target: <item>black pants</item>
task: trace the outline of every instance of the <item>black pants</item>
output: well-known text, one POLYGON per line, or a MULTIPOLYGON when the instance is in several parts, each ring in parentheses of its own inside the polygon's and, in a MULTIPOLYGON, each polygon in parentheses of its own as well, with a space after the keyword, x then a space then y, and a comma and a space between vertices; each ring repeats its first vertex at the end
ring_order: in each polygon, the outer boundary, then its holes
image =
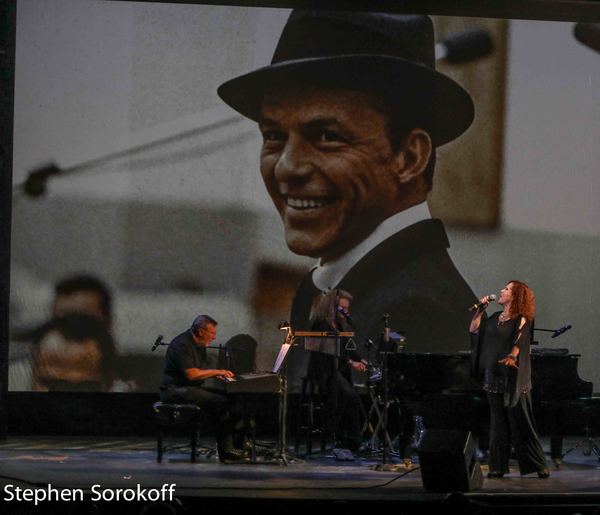
POLYGON ((340 444, 353 450, 357 450, 361 442, 360 401, 359 396, 348 379, 343 376, 339 371, 335 371, 326 381, 322 381, 319 385, 325 396, 325 422, 327 429, 331 432, 335 433, 340 444))
POLYGON ((487 397, 490 408, 490 434, 489 467, 492 472, 508 473, 511 448, 511 436, 517 456, 521 475, 542 471, 547 467, 545 456, 538 437, 532 410, 530 394, 522 395, 514 408, 505 408, 503 401, 504 393, 487 393, 487 397))
POLYGON ((213 422, 217 443, 221 451, 233 448, 233 436, 243 431, 243 414, 240 406, 229 402, 226 395, 200 387, 192 386, 187 387, 170 387, 165 390, 160 391, 160 401, 176 403, 189 402, 196 404, 206 411, 208 415, 207 419, 213 422))
POLYGON ((390 400, 387 415, 387 431, 392 441, 397 441, 398 452, 401 458, 410 458, 412 453, 412 445, 415 432, 415 413, 421 413, 415 403, 397 400, 390 400))

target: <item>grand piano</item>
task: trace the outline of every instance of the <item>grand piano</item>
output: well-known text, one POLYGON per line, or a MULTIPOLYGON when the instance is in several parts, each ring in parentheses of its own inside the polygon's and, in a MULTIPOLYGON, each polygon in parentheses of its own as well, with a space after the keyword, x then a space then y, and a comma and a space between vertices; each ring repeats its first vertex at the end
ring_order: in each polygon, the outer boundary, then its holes
MULTIPOLYGON (((471 351, 457 353, 404 353, 388 354, 388 360, 390 387, 397 394, 416 394, 473 392, 481 390, 481 383, 472 376, 471 351)), ((532 353, 532 381, 534 394, 542 399, 559 398, 576 398, 592 394, 593 384, 580 378, 577 369, 579 354, 572 354, 566 349, 533 348, 532 353)))
MULTIPOLYGON (((453 354, 423 353, 402 353, 388 354, 388 385, 390 397, 397 399, 412 413, 422 416, 425 427, 449 428, 470 430, 487 439, 488 409, 481 383, 473 377, 471 353, 467 351, 453 354)), ((593 384, 580 378, 577 370, 579 354, 572 354, 566 349, 550 349, 534 347, 532 351, 532 395, 536 417, 540 420, 548 420, 545 428, 551 433, 552 457, 561 456, 562 430, 559 414, 566 404, 592 394, 593 384)), ((381 394, 382 385, 377 386, 381 394)))

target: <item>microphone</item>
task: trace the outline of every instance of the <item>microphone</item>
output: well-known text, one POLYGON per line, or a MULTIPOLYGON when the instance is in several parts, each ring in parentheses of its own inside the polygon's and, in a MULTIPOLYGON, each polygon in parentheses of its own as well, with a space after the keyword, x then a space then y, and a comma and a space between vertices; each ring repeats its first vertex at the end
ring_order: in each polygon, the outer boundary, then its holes
POLYGON ((350 314, 346 309, 341 306, 337 306, 336 310, 340 313, 344 315, 349 322, 352 323, 352 318, 350 314))
POLYGON ((469 62, 488 55, 493 49, 493 42, 491 36, 487 30, 478 28, 466 30, 461 32, 450 34, 438 42, 435 46, 435 56, 436 60, 443 60, 451 64, 457 64, 469 62))
POLYGON ((582 44, 595 51, 600 53, 600 23, 576 23, 573 30, 573 34, 576 40, 582 44))
POLYGON ((51 176, 59 176, 63 171, 56 163, 52 162, 53 163, 48 163, 32 171, 28 174, 27 178, 22 187, 26 195, 35 198, 43 196, 47 190, 47 184, 51 176))
POLYGON ((162 345, 163 337, 163 335, 159 335, 153 345, 152 344, 151 352, 154 352, 158 346, 162 345))
POLYGON ((555 338, 559 336, 572 328, 572 325, 569 324, 569 325, 564 326, 554 331, 551 337, 551 338, 555 338))
MULTIPOLYGON (((489 304, 489 302, 487 303, 478 303, 474 304, 468 308, 470 312, 471 311, 474 311, 480 308, 489 304)), ((490 301, 494 301, 496 300, 496 296, 495 294, 491 294, 487 296, 489 300, 490 301)))

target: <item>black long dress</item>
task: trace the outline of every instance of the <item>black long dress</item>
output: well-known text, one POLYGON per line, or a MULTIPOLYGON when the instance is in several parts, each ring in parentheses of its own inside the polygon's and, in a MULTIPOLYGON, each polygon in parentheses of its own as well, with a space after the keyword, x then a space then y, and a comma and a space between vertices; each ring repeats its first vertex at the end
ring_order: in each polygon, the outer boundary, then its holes
MULTIPOLYGON (((360 357, 355 350, 347 349, 348 339, 343 337, 340 347, 340 357, 336 358, 332 355, 315 352, 310 353, 308 372, 309 378, 316 382, 322 395, 325 399, 324 414, 324 421, 327 431, 336 436, 336 444, 354 451, 359 448, 361 441, 360 406, 360 399, 358 393, 353 389, 350 361, 360 361, 360 357)), ((342 317, 338 315, 337 328, 330 327, 327 321, 318 319, 313 321, 311 325, 311 331, 352 331, 342 317)))
POLYGON ((511 438, 515 447, 521 475, 545 471, 546 461, 538 436, 531 403, 531 368, 530 347, 533 329, 533 323, 520 316, 502 323, 499 319, 500 311, 483 320, 476 338, 479 357, 479 368, 483 371, 484 377, 483 385, 490 407, 490 450, 489 466, 491 472, 509 473, 510 446, 511 438), (517 369, 497 363, 510 354, 514 346, 518 347, 517 369))

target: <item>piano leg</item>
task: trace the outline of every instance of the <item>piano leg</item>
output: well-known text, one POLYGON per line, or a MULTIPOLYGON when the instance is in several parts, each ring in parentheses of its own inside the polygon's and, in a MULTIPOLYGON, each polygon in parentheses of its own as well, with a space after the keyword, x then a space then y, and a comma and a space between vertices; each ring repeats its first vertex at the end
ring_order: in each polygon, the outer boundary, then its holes
POLYGON ((562 465, 562 460, 563 438, 562 429, 558 428, 557 430, 551 430, 550 440, 551 458, 554 464, 554 468, 557 470, 561 469, 562 465))
POLYGON ((252 413, 248 421, 248 426, 250 429, 251 454, 251 459, 252 463, 257 463, 256 446, 256 423, 254 413, 252 413))
POLYGON ((405 402, 399 401, 398 412, 400 418, 399 422, 398 443, 398 450, 401 458, 405 463, 412 458, 412 443, 415 438, 415 427, 414 412, 405 402))
POLYGON ((556 470, 560 469, 562 465, 563 449, 563 422, 566 416, 566 410, 563 403, 553 402, 547 402, 544 403, 550 416, 550 456, 556 470))

